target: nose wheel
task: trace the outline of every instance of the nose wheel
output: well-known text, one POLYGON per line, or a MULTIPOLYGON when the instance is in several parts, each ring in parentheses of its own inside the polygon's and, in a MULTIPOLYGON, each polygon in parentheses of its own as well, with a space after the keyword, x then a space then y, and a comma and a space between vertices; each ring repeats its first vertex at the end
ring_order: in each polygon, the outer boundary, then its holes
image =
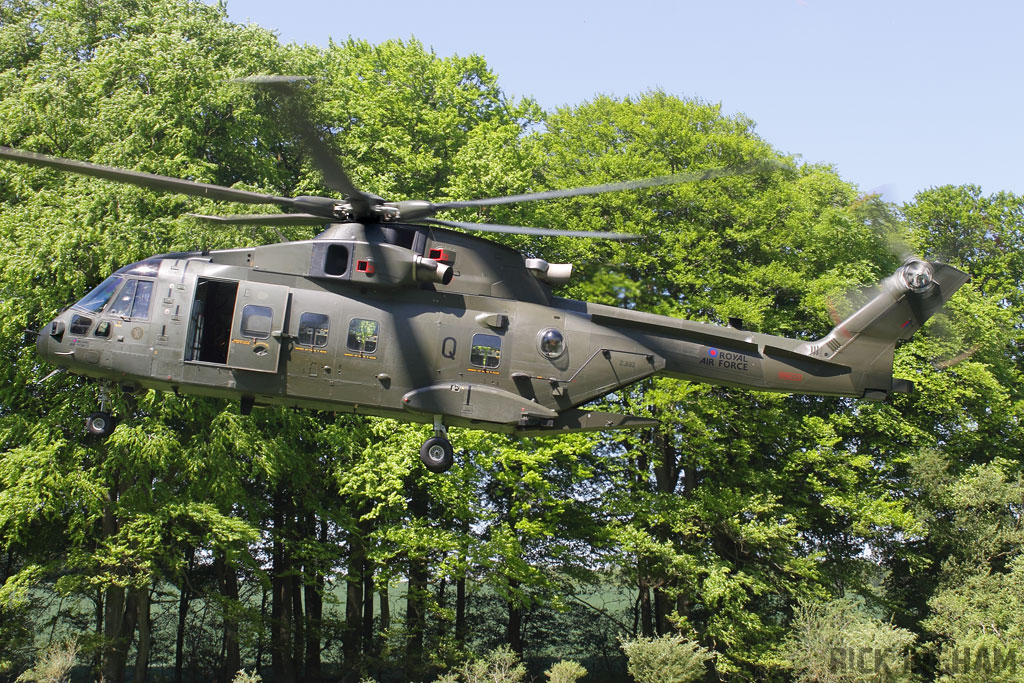
POLYGON ((420 460, 428 470, 435 473, 442 473, 448 471, 454 463, 454 453, 452 445, 447 436, 446 428, 439 418, 435 418, 434 430, 436 434, 424 442, 420 450, 420 460))
POLYGON ((108 436, 113 430, 115 425, 113 417, 107 412, 103 411, 99 411, 91 414, 87 417, 85 423, 86 431, 92 435, 102 437, 108 436))
POLYGON ((109 387, 105 384, 100 384, 99 393, 100 410, 89 415, 85 421, 85 426, 87 433, 96 436, 105 437, 111 434, 115 427, 115 423, 114 419, 107 409, 109 402, 109 387))

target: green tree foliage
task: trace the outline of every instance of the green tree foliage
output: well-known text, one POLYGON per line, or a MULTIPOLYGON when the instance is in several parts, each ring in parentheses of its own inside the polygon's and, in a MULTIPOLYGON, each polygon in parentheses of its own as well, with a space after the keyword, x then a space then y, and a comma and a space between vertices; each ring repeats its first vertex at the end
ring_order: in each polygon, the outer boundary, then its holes
POLYGON ((928 601, 930 615, 923 623, 938 649, 940 680, 971 681, 1019 681, 1021 676, 1017 663, 1009 664, 1008 657, 1015 657, 1024 636, 1024 620, 1021 616, 1021 583, 1024 578, 1024 529, 1021 525, 1024 484, 1018 463, 997 458, 988 463, 971 465, 959 476, 953 472, 949 460, 937 452, 923 454, 914 471, 924 493, 921 513, 931 545, 944 556, 937 573, 937 587, 928 601))
MULTIPOLYGON (((181 214, 215 210, 204 202, 42 171, 4 168, 0 184, 5 356, 1 522, 10 567, 5 572, 5 614, 16 615, 18 595, 28 600, 30 589, 45 584, 71 597, 100 595, 98 635, 84 641, 108 680, 122 679, 133 634, 147 632, 150 588, 157 586, 177 593, 177 644, 171 661, 178 674, 192 662, 183 632, 196 600, 216 604, 225 648, 223 677, 238 670, 239 648, 269 649, 278 681, 316 673, 325 632, 320 610, 329 574, 346 565, 351 598, 373 597, 376 580, 385 588, 419 559, 440 564, 465 545, 455 533, 435 534, 414 500, 453 502, 451 516, 467 507, 449 490, 413 492, 424 471, 409 457, 412 432, 394 442, 393 459, 370 424, 274 410, 244 418, 223 403, 150 394, 118 400, 124 423, 104 445, 89 441, 74 427, 95 399, 91 385, 65 376, 34 385, 47 371, 19 341, 22 327, 38 327, 65 303, 75 300, 117 266, 165 251, 233 246, 267 239, 260 231, 208 231, 181 214), (267 581, 265 607, 254 616, 240 595, 238 577, 267 581)), ((481 57, 439 59, 416 42, 373 46, 355 41, 323 51, 281 46, 267 30, 227 23, 222 8, 174 0, 142 5, 116 2, 5 3, 0 28, 4 49, 1 143, 55 154, 280 194, 325 193, 316 174, 275 113, 280 102, 230 79, 261 73, 306 73, 318 78, 310 99, 318 120, 345 122, 333 134, 361 186, 393 196, 429 196, 452 181, 462 147, 492 131, 523 130, 533 109, 506 101, 481 57)), ((355 602, 344 637, 352 668, 372 644, 359 623, 364 610, 355 602)))
MULTIPOLYGON (((722 647, 728 654, 715 663, 722 674, 772 671, 785 666, 778 649, 793 598, 865 585, 871 567, 860 557, 863 545, 887 530, 906 528, 913 519, 878 478, 876 461, 851 455, 842 442, 842 401, 760 394, 659 380, 609 398, 624 410, 658 417, 665 427, 652 434, 627 435, 604 447, 619 462, 608 471, 606 505, 615 511, 611 545, 617 566, 638 588, 640 633, 696 632, 706 645, 722 647)), ((564 243, 566 257, 584 265, 586 273, 570 290, 571 296, 717 323, 740 317, 749 329, 814 339, 833 327, 828 305, 856 284, 876 279, 899 262, 888 251, 894 217, 888 208, 858 194, 826 167, 798 167, 757 137, 748 118, 723 116, 717 106, 655 93, 619 101, 604 98, 553 114, 538 143, 545 152, 545 173, 553 184, 566 185, 771 162, 760 171, 646 192, 608 195, 586 205, 538 207, 537 220, 644 234, 637 244, 564 243)))
POLYGON ((932 614, 925 623, 932 631, 941 635, 939 655, 939 681, 961 681, 1002 683, 1022 681, 1021 662, 1021 643, 1024 638, 1024 621, 1021 617, 1023 605, 1021 597, 1024 593, 1024 557, 1016 553, 1004 571, 974 573, 961 583, 938 591, 930 602, 932 614))
MULTIPOLYGON (((1015 240, 1019 239, 1021 199, 1004 192, 985 198, 976 187, 944 187, 924 191, 902 209, 910 242, 923 251, 965 269, 975 278, 941 315, 932 320, 927 333, 905 345, 897 357, 901 371, 917 383, 917 395, 861 413, 849 422, 857 431, 846 438, 891 453, 890 486, 909 502, 918 526, 904 537, 890 537, 880 544, 880 555, 888 571, 884 596, 901 626, 918 630, 934 652, 952 647, 951 631, 923 626, 933 619, 944 619, 934 613, 949 590, 958 591, 974 576, 1006 573, 1012 554, 1005 554, 1014 543, 1015 487, 1019 472, 1021 389, 1019 357, 1021 308, 1018 294, 1022 280, 1015 240)), ((922 659, 929 674, 939 665, 933 656, 922 659)))

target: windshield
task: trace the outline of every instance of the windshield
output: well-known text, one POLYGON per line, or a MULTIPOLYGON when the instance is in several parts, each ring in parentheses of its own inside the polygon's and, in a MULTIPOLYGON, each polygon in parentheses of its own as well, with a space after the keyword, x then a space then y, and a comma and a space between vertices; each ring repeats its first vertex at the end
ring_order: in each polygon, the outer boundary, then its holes
POLYGON ((114 275, 109 277, 89 293, 72 307, 76 309, 94 313, 99 312, 108 302, 122 281, 122 277, 114 275))
POLYGON ((117 274, 128 275, 157 276, 162 258, 163 257, 152 257, 145 260, 130 264, 121 268, 116 271, 117 274))

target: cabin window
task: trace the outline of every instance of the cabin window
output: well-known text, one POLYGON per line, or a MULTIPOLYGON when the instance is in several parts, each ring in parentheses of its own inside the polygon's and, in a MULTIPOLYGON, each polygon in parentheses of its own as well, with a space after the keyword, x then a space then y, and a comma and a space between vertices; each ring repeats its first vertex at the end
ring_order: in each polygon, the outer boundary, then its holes
POLYGON ((361 353, 370 354, 375 353, 377 348, 379 326, 377 321, 356 318, 351 320, 349 327, 347 341, 347 346, 349 350, 361 353))
POLYGON ((298 335, 298 345, 318 348, 327 347, 329 328, 329 317, 323 314, 307 312, 300 316, 298 335))
POLYGON ((241 332, 242 336, 257 339, 264 339, 269 338, 271 330, 273 316, 273 312, 270 307, 259 305, 245 305, 242 311, 241 322, 241 332))
POLYGON ((150 302, 153 289, 153 282, 146 280, 133 280, 126 282, 108 311, 109 315, 116 315, 129 318, 148 319, 150 302))
POLYGON ((501 338, 495 335, 481 333, 473 335, 470 360, 473 365, 484 368, 497 368, 500 362, 500 356, 501 338))

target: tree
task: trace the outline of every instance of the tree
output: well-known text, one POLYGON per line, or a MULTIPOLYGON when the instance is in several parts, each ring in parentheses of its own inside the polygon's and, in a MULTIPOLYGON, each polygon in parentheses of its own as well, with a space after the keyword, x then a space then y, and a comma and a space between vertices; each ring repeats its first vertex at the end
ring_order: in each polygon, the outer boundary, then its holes
MULTIPOLYGON (((281 679, 318 676, 322 618, 317 607, 340 540, 357 580, 361 541, 401 536, 376 524, 377 505, 396 507, 387 487, 349 496, 325 486, 346 462, 361 461, 369 478, 393 483, 403 477, 381 477, 389 464, 363 454, 366 426, 315 415, 294 416, 275 409, 244 419, 221 402, 152 395, 117 400, 124 422, 109 442, 97 445, 76 432, 77 417, 93 400, 90 385, 61 376, 39 387, 33 383, 46 372, 18 342, 20 332, 3 345, 5 386, 0 396, 5 443, 0 469, 5 471, 0 512, 8 558, 7 589, 55 581, 60 592, 93 595, 99 590, 99 638, 83 644, 103 654, 97 666, 110 681, 122 679, 136 626, 140 634, 137 673, 145 675, 149 592, 168 583, 178 592, 177 675, 182 678, 194 600, 218 603, 225 662, 220 675, 229 675, 247 637, 261 643, 263 623, 247 623, 237 590, 238 572, 270 575, 272 658, 281 679)), ((295 143, 271 96, 230 79, 257 73, 306 72, 319 78, 308 94, 315 117, 340 125, 324 133, 343 154, 361 186, 400 198, 396 183, 415 196, 435 196, 458 174, 460 149, 487 130, 523 130, 535 107, 507 101, 480 57, 440 59, 415 42, 372 46, 354 41, 322 50, 280 46, 268 31, 228 23, 222 9, 184 0, 169 0, 142 6, 117 0, 86 3, 6 3, 0 29, 4 48, 1 144, 227 185, 240 184, 274 194, 325 193, 306 153, 295 143)), ((183 212, 213 213, 205 202, 33 169, 5 169, 0 185, 5 331, 39 326, 61 306, 76 299, 114 268, 155 253, 239 245, 267 238, 261 231, 202 232, 183 212)), ((359 630, 358 609, 351 610, 350 626, 359 630)))
MULTIPOLYGON (((660 418, 664 427, 653 432, 622 435, 602 447, 617 463, 607 471, 604 507, 612 520, 611 558, 637 589, 638 632, 648 635, 681 632, 722 653, 715 665, 720 675, 766 676, 785 667, 779 645, 795 598, 866 587, 872 569, 860 554, 865 543, 912 523, 909 513, 877 477, 878 462, 850 456, 842 440, 847 401, 751 393, 658 379, 608 397, 615 408, 660 418)), ((568 296, 720 324, 737 317, 746 328, 815 339, 833 326, 828 303, 855 284, 877 279, 899 263, 887 249, 895 217, 888 207, 860 196, 826 167, 797 167, 755 136, 748 118, 723 116, 718 107, 655 92, 621 100, 604 98, 553 113, 536 144, 543 152, 543 176, 553 186, 568 186, 766 162, 758 172, 729 175, 704 182, 532 207, 532 222, 619 230, 643 235, 636 245, 558 240, 553 259, 574 261, 584 273, 567 291, 568 296)))
MULTIPOLYGON (((941 258, 971 273, 973 280, 920 335, 902 348, 897 360, 904 375, 915 377, 916 396, 864 411, 849 423, 849 437, 877 451, 889 450, 892 467, 885 473, 892 489, 909 502, 916 523, 904 537, 887 539, 878 546, 887 573, 885 599, 899 625, 916 630, 935 650, 952 641, 925 626, 941 595, 951 596, 976 574, 1005 573, 1008 557, 998 561, 1001 550, 985 549, 984 544, 996 542, 988 533, 1000 526, 1007 509, 995 500, 1011 494, 1015 470, 1005 464, 1016 460, 1021 407, 1019 266, 1014 250, 1003 250, 1019 238, 1020 200, 1007 192, 984 198, 976 187, 943 187, 921 192, 901 212, 906 220, 907 240, 918 252, 941 258), (984 513, 952 495, 953 490, 972 491, 979 501, 991 500, 992 510, 984 513)), ((921 659, 928 674, 942 665, 932 654, 921 659)))
POLYGON ((1019 463, 997 458, 988 463, 972 465, 960 476, 954 473, 950 457, 930 451, 921 454, 915 464, 914 475, 922 490, 920 515, 925 524, 928 541, 942 559, 936 574, 936 585, 928 600, 929 614, 922 624, 939 646, 939 671, 945 675, 940 680, 1016 681, 1021 677, 1015 663, 1010 663, 1024 632, 1024 622, 1021 618, 1021 582, 1024 577, 1024 556, 1021 552, 1024 530, 1021 521, 1024 482, 1019 463))

